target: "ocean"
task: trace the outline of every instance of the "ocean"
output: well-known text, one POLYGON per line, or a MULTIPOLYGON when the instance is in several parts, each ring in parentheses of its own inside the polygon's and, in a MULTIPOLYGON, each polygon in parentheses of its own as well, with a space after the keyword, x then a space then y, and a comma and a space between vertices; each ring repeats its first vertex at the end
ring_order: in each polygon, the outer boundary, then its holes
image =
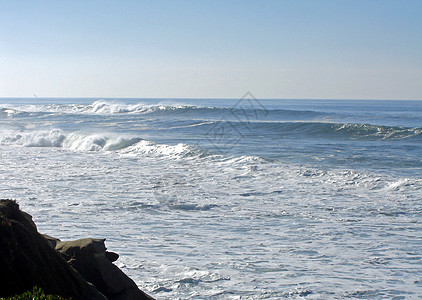
POLYGON ((239 99, 106 99, 38 98, 0 99, 0 198, 16 199, 22 208, 33 216, 39 231, 64 240, 92 237, 105 238, 108 249, 121 254, 116 264, 146 292, 158 299, 422 299, 422 101, 324 100, 259 100, 249 93, 239 99))

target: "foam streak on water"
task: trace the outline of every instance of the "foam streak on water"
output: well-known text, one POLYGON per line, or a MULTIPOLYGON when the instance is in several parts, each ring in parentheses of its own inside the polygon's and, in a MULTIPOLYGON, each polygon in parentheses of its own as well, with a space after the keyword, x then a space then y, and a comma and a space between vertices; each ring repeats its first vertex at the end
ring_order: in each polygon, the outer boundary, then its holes
MULTIPOLYGON (((285 120, 281 110, 295 111, 291 103, 275 107, 277 117, 266 116, 268 125, 282 130, 269 130, 260 119, 242 131, 242 140, 216 139, 210 133, 213 124, 220 124, 217 111, 225 111, 206 102, 196 106, 183 102, 176 104, 138 103, 93 102, 58 104, 54 108, 31 104, 3 105, 0 117, 0 197, 17 199, 22 208, 33 215, 40 231, 65 240, 86 237, 107 238, 106 246, 121 255, 116 263, 147 292, 158 299, 366 299, 422 298, 422 225, 422 188, 419 127, 407 120, 395 125, 387 122, 371 123, 371 117, 360 123, 361 114, 342 120, 347 111, 330 115, 331 121, 326 125, 327 108, 301 107, 301 117, 307 116, 306 123, 285 120), (160 107, 172 107, 164 119, 165 108, 157 115, 141 112, 141 107, 160 107), (393 129, 398 131, 394 137, 387 137, 393 129), (311 126, 321 123, 331 129, 311 126), (394 171, 388 164, 400 166, 394 171)), ((224 137, 232 137, 240 128, 225 128, 224 137)), ((234 119, 222 115, 223 120, 232 124, 234 119)))

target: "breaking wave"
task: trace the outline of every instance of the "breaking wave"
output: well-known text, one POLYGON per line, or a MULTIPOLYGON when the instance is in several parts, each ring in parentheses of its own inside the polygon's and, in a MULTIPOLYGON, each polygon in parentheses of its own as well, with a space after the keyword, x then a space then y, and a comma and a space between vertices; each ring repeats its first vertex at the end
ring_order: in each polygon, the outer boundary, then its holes
POLYGON ((422 127, 403 127, 356 123, 337 123, 329 121, 332 115, 310 110, 287 110, 281 109, 267 110, 263 108, 233 107, 204 107, 192 105, 171 105, 153 104, 149 105, 141 103, 133 104, 125 104, 117 102, 103 100, 99 100, 89 104, 51 104, 14 106, 12 105, 0 106, 0 116, 12 117, 24 114, 49 113, 83 115, 149 115, 163 118, 182 115, 193 120, 203 120, 202 125, 213 127, 217 125, 229 130, 238 128, 241 133, 260 133, 283 137, 287 136, 359 139, 386 139, 390 140, 420 137, 422 132, 422 127), (208 120, 218 120, 218 124, 204 122, 208 120))
POLYGON ((123 155, 135 156, 140 155, 165 156, 178 157, 187 157, 204 155, 205 152, 182 143, 175 145, 160 144, 136 137, 124 137, 112 135, 92 134, 78 132, 66 133, 58 129, 54 129, 49 131, 34 131, 30 132, 10 131, 6 131, 0 132, 0 145, 18 145, 28 147, 50 147, 61 148, 74 151, 91 151, 95 152, 106 151, 111 151, 118 152, 123 155))
POLYGON ((418 127, 415 128, 397 127, 381 126, 366 124, 335 124, 333 127, 336 131, 347 136, 355 137, 372 137, 386 139, 401 139, 413 137, 420 136, 422 132, 422 128, 418 127))
POLYGON ((27 105, 0 107, 0 112, 7 115, 27 113, 47 113, 70 114, 107 115, 129 114, 133 115, 152 114, 171 114, 169 115, 177 114, 192 115, 200 117, 211 116, 233 119, 239 118, 254 119, 265 119, 271 118, 294 119, 300 118, 308 119, 326 115, 324 113, 307 110, 291 110, 283 109, 269 110, 259 107, 244 107, 240 106, 228 107, 210 107, 193 105, 177 104, 167 105, 169 104, 146 104, 142 103, 132 104, 127 104, 111 101, 99 100, 87 105, 81 104, 57 104, 27 105))
POLYGON ((378 139, 394 140, 418 137, 422 137, 422 127, 416 127, 412 128, 393 126, 386 126, 355 123, 348 123, 344 124, 338 123, 310 122, 252 122, 248 124, 228 122, 220 127, 228 128, 238 126, 238 131, 247 134, 248 132, 253 133, 261 132, 270 135, 278 137, 288 136, 307 137, 339 138, 350 139, 371 139, 380 140, 378 139))
POLYGON ((135 104, 126 104, 109 101, 99 100, 87 105, 79 104, 55 104, 33 105, 27 105, 7 107, 0 107, 0 113, 7 114, 30 113, 52 113, 75 114, 98 114, 102 115, 119 114, 143 114, 166 111, 179 111, 195 109, 203 109, 205 108, 189 105, 169 105, 155 104, 149 105, 141 103, 135 104))

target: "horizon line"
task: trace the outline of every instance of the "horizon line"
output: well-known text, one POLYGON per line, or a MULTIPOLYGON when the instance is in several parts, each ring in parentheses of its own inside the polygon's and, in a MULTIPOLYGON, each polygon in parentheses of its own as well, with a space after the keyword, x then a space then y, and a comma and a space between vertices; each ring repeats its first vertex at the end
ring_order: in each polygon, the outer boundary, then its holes
MULTIPOLYGON (((6 97, 0 96, 0 99, 89 99, 93 98, 99 100, 103 99, 106 100, 132 99, 168 99, 168 100, 172 99, 177 100, 181 99, 200 100, 237 100, 246 98, 245 96, 241 97, 223 97, 219 98, 213 97, 107 97, 85 96, 77 96, 79 97, 65 96, 67 97, 61 96, 57 97, 55 96, 39 97, 41 96, 17 97, 16 96, 6 97)), ((251 94, 255 99, 264 100, 327 100, 350 101, 413 101, 422 101, 422 98, 418 99, 397 99, 389 98, 391 99, 373 98, 274 98, 256 97, 251 93, 248 92, 244 95, 251 94)))

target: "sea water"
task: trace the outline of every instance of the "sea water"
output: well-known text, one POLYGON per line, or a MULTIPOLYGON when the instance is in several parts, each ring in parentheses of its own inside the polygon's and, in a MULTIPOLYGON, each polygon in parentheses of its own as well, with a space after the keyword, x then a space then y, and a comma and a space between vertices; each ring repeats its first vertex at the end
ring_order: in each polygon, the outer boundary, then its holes
POLYGON ((0 99, 0 198, 15 198, 22 208, 33 216, 39 231, 66 240, 89 237, 106 238, 107 249, 121 254, 116 264, 146 292, 158 299, 381 299, 422 298, 422 101, 262 100, 248 94, 239 99, 0 99))

